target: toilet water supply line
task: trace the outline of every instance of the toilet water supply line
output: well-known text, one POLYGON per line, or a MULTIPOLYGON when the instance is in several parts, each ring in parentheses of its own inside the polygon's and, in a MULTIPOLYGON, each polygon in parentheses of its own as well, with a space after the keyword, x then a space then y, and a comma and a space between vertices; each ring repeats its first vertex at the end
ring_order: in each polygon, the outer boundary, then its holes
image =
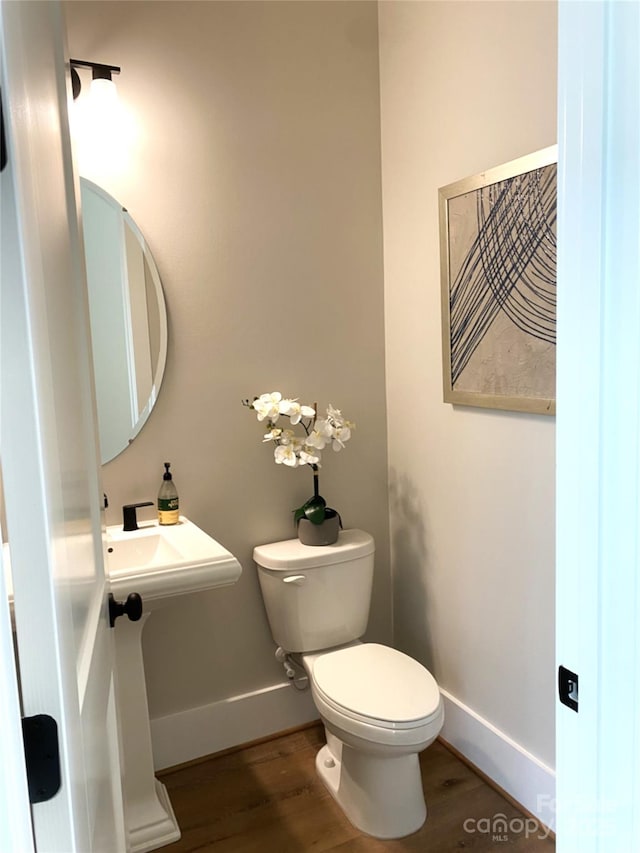
POLYGON ((275 652, 276 660, 282 664, 286 675, 292 685, 301 692, 309 688, 309 680, 303 665, 291 654, 286 652, 280 645, 275 652))

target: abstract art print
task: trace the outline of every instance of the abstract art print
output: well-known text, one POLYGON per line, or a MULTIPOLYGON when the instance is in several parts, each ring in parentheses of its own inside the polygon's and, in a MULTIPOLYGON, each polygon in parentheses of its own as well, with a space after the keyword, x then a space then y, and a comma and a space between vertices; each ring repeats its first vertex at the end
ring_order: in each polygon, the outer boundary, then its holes
POLYGON ((444 401, 456 404, 547 414, 555 414, 556 306, 556 240, 557 150, 554 146, 439 189, 443 332, 444 401))

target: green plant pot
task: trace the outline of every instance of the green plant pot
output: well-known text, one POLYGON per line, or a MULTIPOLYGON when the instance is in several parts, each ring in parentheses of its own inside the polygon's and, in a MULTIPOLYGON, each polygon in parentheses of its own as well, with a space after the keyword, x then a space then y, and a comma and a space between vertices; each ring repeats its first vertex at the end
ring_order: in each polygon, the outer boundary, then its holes
POLYGON ((325 546, 334 544, 338 539, 340 527, 340 518, 336 512, 335 516, 326 518, 321 524, 316 524, 305 518, 300 519, 298 523, 298 535, 299 541, 303 544, 311 546, 325 546))

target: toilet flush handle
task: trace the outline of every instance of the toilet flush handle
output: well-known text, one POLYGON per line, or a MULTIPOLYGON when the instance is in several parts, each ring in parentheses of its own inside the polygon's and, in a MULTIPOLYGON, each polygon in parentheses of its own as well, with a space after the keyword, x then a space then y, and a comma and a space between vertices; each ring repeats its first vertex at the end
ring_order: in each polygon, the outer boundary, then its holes
POLYGON ((283 582, 290 584, 301 585, 306 582, 306 576, 302 575, 292 575, 283 578, 283 582))

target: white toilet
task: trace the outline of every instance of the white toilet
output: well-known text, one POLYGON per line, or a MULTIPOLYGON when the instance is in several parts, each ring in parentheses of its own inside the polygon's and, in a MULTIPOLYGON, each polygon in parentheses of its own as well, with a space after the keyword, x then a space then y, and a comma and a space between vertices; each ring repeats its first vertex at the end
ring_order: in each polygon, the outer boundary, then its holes
POLYGON ((254 557, 273 639, 286 653, 299 653, 310 680, 313 698, 325 727, 327 743, 316 756, 316 768, 326 787, 353 824, 362 831, 377 838, 399 838, 417 831, 425 821, 426 811, 417 754, 431 744, 442 728, 445 716, 436 680, 421 664, 401 652, 382 645, 358 641, 367 627, 372 585, 375 547, 372 536, 362 530, 343 530, 335 546, 309 547, 294 539, 256 547, 254 557))

